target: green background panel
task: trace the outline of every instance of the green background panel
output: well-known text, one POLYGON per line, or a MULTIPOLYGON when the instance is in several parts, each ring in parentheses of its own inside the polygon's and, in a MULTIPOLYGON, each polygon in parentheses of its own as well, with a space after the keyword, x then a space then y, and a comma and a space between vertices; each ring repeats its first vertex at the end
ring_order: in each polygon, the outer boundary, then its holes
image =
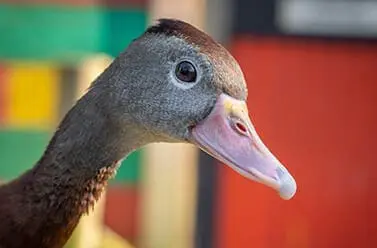
POLYGON ((27 59, 63 59, 64 57, 77 56, 87 53, 98 52, 100 47, 101 32, 103 22, 99 13, 99 9, 94 7, 86 8, 78 8, 63 6, 42 6, 0 5, 0 32, 2 36, 0 40, 0 57, 6 58, 27 59))
MULTIPOLYGON (((0 133, 0 178, 8 180, 16 177, 26 170, 32 167, 39 159, 42 155, 44 150, 48 143, 51 133, 42 131, 1 130, 0 133)), ((132 184, 138 181, 140 173, 140 151, 138 151, 133 153, 124 160, 116 176, 111 182, 132 184)))
POLYGON ((147 19, 146 12, 141 9, 126 9, 117 10, 99 6, 86 6, 80 7, 48 5, 20 5, 0 4, 0 58, 5 59, 28 59, 68 61, 74 61, 92 53, 103 52, 108 53, 114 56, 124 49, 129 43, 133 39, 142 33, 147 23, 147 19))
POLYGON ((124 183, 131 184, 135 183, 139 180, 140 176, 140 157, 142 153, 142 151, 136 151, 132 153, 122 162, 122 164, 120 168, 119 168, 117 173, 115 177, 111 182, 112 183, 124 183))
POLYGON ((134 9, 122 10, 110 9, 104 13, 105 17, 104 19, 105 27, 103 37, 104 46, 103 47, 103 51, 114 57, 116 56, 126 48, 132 40, 136 38, 143 33, 147 25, 147 16, 145 12, 141 10, 134 9))
POLYGON ((6 131, 2 130, 4 131, 0 131, 0 178, 9 180, 19 175, 24 171, 30 168, 38 161, 41 156, 50 137, 50 135, 48 132, 38 131, 12 131, 10 130, 6 131))

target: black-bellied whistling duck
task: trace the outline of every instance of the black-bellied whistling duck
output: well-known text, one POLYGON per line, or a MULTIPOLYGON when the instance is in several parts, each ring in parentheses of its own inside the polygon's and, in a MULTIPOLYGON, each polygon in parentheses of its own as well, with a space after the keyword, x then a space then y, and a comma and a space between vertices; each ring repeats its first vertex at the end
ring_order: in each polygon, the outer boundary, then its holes
POLYGON ((92 207, 100 196, 109 178, 113 176, 121 160, 129 153, 149 143, 158 142, 187 142, 196 145, 216 158, 227 164, 244 176, 267 185, 278 191, 282 198, 289 199, 295 194, 296 186, 294 179, 277 159, 272 155, 259 138, 249 118, 246 105, 247 89, 241 69, 233 57, 220 45, 203 32, 180 20, 162 19, 156 25, 149 27, 143 35, 132 42, 92 84, 86 93, 67 114, 59 126, 42 157, 32 169, 0 188, 0 248, 56 248, 64 245, 79 221, 80 217, 92 207))

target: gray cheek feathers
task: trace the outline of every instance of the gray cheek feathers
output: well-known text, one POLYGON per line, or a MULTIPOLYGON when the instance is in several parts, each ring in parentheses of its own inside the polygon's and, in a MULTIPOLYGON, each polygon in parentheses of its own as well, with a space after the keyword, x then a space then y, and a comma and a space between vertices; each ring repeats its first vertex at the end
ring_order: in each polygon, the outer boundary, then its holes
POLYGON ((186 23, 176 20, 161 20, 158 24, 149 28, 142 36, 132 42, 128 48, 117 58, 104 74, 108 87, 112 88, 108 91, 115 96, 111 98, 113 102, 109 102, 115 112, 114 116, 122 116, 133 119, 125 122, 134 121, 146 129, 171 136, 183 138, 187 131, 187 127, 205 118, 213 107, 217 97, 220 93, 225 93, 237 99, 245 100, 247 95, 246 84, 241 70, 238 64, 228 51, 203 32, 186 23), (197 84, 186 89, 179 88, 175 83, 175 79, 172 75, 175 64, 183 58, 187 58, 195 64, 200 75, 197 84))
POLYGON ((245 100, 247 97, 247 90, 244 76, 240 67, 236 60, 232 56, 225 48, 215 41, 208 35, 189 24, 178 20, 166 19, 160 19, 156 25, 150 27, 145 33, 145 35, 150 34, 160 35, 162 34, 168 37, 177 37, 198 48, 199 51, 207 56, 213 66, 214 72, 214 78, 213 82, 218 89, 239 100, 245 100))

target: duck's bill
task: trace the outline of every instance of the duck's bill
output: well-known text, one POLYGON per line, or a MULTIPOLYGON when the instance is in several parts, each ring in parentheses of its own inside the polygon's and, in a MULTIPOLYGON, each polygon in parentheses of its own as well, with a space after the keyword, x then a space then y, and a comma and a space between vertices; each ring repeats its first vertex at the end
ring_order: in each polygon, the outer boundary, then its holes
POLYGON ((263 143, 256 132, 249 118, 247 108, 245 102, 237 100, 225 94, 219 96, 214 108, 207 118, 193 128, 192 133, 193 142, 197 144, 200 148, 211 155, 229 166, 244 176, 251 179, 266 185, 276 190, 283 199, 289 199, 293 197, 296 191, 296 183, 294 179, 288 171, 268 149, 263 143))

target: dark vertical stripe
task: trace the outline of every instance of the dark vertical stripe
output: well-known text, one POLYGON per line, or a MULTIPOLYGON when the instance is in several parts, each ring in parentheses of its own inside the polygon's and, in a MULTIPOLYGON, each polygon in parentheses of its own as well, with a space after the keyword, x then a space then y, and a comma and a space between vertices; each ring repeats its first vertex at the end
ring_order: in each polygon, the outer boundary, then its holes
POLYGON ((236 0, 234 11, 234 33, 242 33, 265 34, 273 34, 277 32, 277 29, 275 25, 275 10, 276 0, 262 0, 264 1, 256 0, 236 0))
POLYGON ((76 69, 72 67, 65 67, 61 69, 60 94, 59 113, 59 118, 63 117, 74 104, 76 100, 77 82, 77 69, 76 69))
POLYGON ((114 7, 136 7, 143 8, 147 7, 148 1, 149 0, 102 0, 103 4, 107 6, 114 7))
POLYGON ((205 29, 208 33, 210 35, 217 41, 223 44, 227 44, 231 36, 232 29, 233 25, 232 21, 233 15, 232 17, 234 6, 234 0, 218 0, 216 1, 206 1, 207 6, 206 7, 206 22, 205 29))
POLYGON ((196 221, 195 240, 195 248, 209 248, 213 247, 213 237, 214 233, 213 222, 215 211, 216 184, 217 178, 218 164, 215 159, 203 152, 201 150, 199 155, 198 180, 198 201, 196 221))

